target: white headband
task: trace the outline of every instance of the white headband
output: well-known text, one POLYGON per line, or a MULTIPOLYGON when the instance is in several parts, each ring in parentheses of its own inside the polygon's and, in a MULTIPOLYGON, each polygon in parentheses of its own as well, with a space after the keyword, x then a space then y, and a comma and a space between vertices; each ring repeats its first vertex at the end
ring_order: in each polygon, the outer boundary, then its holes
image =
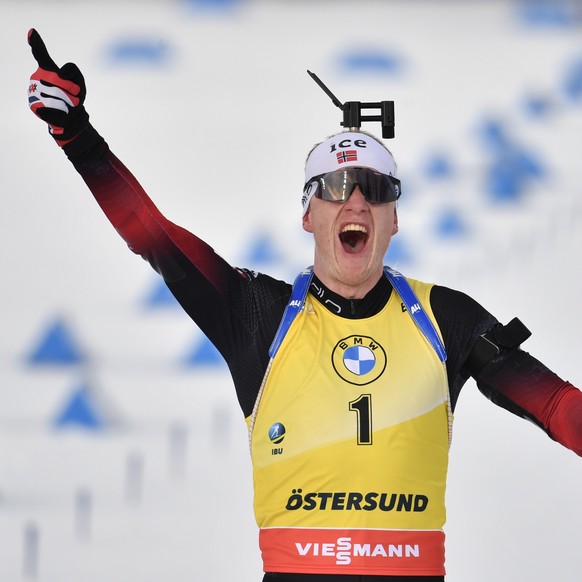
MULTIPOLYGON (((305 171, 305 187, 316 176, 347 167, 367 167, 386 175, 396 176, 396 164, 390 152, 374 138, 362 133, 346 131, 331 137, 314 148, 307 160, 305 171)), ((316 191, 317 182, 315 182, 305 189, 302 199, 303 215, 307 212, 311 199, 316 191)))

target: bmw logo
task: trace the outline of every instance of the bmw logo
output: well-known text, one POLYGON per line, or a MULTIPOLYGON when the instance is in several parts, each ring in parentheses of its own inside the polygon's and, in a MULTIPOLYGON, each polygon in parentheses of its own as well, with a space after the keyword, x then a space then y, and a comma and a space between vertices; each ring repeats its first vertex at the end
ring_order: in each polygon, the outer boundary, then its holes
POLYGON ((373 337, 353 335, 342 339, 337 343, 332 352, 332 364, 335 371, 342 379, 351 384, 363 386, 376 380, 382 375, 386 367, 387 359, 384 349, 373 337))

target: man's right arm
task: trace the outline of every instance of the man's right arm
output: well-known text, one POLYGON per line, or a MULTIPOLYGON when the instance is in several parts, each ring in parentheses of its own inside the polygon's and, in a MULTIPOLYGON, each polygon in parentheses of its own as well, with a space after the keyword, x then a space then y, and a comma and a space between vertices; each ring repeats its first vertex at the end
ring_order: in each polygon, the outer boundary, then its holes
POLYGON ((91 125, 84 105, 86 94, 85 80, 79 68, 74 63, 67 63, 60 68, 51 57, 41 37, 34 28, 28 32, 28 42, 39 68, 31 75, 28 93, 29 105, 34 114, 47 124, 49 133, 66 154, 89 188, 110 221, 132 250, 146 259, 168 282, 184 276, 178 264, 181 255, 186 256, 199 268, 202 275, 220 291, 225 292, 224 272, 232 275, 233 270, 213 252, 211 248, 192 234, 168 221, 159 211, 135 178, 109 149, 105 141, 91 125))
POLYGON ((206 243, 198 237, 167 219, 159 210, 134 176, 118 158, 111 152, 103 139, 90 124, 80 135, 62 148, 88 187, 107 218, 132 251, 147 260, 158 273, 162 275, 168 284, 185 276, 184 270, 186 262, 196 267, 200 272, 200 277, 212 284, 219 293, 226 293, 230 278, 239 274, 206 243))
POLYGON ((50 56, 39 34, 33 28, 28 34, 28 41, 38 65, 30 80, 28 95, 31 110, 48 125, 49 133, 66 154, 87 185, 106 216, 131 249, 149 262, 163 277, 186 311, 227 358, 232 348, 232 337, 249 342, 240 319, 231 313, 232 303, 229 295, 238 293, 245 284, 243 277, 199 238, 165 218, 130 172, 109 149, 105 141, 91 125, 84 104, 86 92, 84 78, 77 66, 69 62, 60 68, 50 56))

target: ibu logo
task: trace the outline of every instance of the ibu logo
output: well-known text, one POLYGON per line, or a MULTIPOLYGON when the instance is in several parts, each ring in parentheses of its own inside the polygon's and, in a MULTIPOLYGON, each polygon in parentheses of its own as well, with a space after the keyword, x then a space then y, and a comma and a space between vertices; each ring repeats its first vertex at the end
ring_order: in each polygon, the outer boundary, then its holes
POLYGON ((286 432, 285 426, 281 423, 277 422, 272 425, 269 430, 269 437, 270 441, 274 444, 280 444, 284 439, 286 432))
MULTIPOLYGON (((268 434, 270 440, 272 444, 278 445, 284 440, 286 433, 286 429, 284 425, 279 422, 275 422, 270 428, 268 434)), ((282 447, 276 447, 271 450, 271 455, 280 455, 284 452, 282 447)))

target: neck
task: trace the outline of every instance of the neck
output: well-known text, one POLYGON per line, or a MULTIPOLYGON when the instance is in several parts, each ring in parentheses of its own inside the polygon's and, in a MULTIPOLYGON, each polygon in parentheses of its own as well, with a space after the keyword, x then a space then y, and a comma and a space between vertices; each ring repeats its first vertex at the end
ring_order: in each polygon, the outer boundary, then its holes
POLYGON ((364 298, 360 299, 347 298, 336 293, 321 282, 315 274, 311 284, 311 293, 323 306, 333 313, 342 317, 356 319, 360 319, 373 316, 381 310, 389 299, 392 288, 387 277, 382 275, 373 288, 368 292, 364 298))

